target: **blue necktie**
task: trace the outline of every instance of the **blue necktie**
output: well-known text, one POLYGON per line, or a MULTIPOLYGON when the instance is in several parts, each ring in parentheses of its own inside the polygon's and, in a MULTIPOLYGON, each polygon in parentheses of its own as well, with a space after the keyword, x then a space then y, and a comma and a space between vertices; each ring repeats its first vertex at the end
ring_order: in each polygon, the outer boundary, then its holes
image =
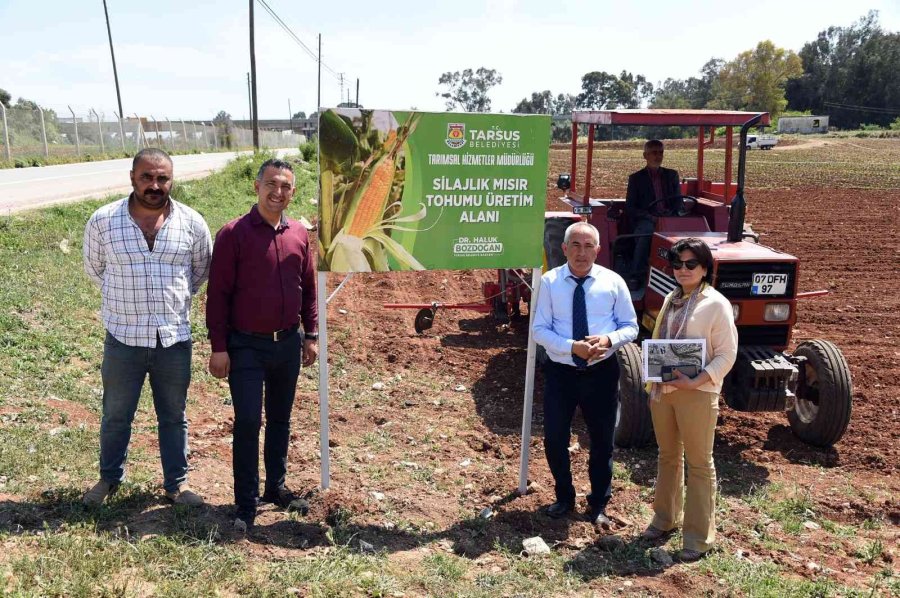
MULTIPOLYGON (((589 333, 586 309, 585 290, 583 284, 590 277, 586 276, 581 278, 573 277, 577 285, 574 291, 572 312, 573 326, 573 339, 577 341, 583 340, 589 333)), ((587 366, 587 361, 579 356, 573 354, 573 360, 575 364, 580 370, 587 366)))

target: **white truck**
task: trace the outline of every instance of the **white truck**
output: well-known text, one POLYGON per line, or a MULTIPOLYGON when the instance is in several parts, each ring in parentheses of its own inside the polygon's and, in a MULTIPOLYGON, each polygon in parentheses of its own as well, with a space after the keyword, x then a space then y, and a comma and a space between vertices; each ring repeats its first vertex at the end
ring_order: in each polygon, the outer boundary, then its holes
POLYGON ((746 145, 747 149, 758 149, 767 150, 771 149, 776 145, 778 141, 777 137, 773 135, 757 134, 748 134, 746 145))

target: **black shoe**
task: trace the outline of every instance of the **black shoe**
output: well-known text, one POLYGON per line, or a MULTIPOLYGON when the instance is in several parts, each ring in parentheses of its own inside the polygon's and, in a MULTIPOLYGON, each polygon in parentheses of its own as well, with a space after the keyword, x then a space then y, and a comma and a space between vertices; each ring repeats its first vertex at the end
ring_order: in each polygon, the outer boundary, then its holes
POLYGON ((235 517, 232 524, 234 531, 241 533, 247 533, 254 525, 256 513, 239 509, 235 512, 235 517))
POLYGON ((590 516, 590 520, 592 524, 595 528, 611 529, 612 525, 611 521, 602 510, 597 512, 593 512, 590 516))
POLYGON ((291 512, 298 512, 302 515, 306 515, 309 510, 309 504, 307 500, 298 496, 285 486, 274 490, 267 490, 261 498, 261 502, 272 503, 291 512))
POLYGON ((570 502, 557 501, 547 507, 546 512, 549 517, 556 519, 561 518, 572 512, 574 508, 574 504, 570 502))

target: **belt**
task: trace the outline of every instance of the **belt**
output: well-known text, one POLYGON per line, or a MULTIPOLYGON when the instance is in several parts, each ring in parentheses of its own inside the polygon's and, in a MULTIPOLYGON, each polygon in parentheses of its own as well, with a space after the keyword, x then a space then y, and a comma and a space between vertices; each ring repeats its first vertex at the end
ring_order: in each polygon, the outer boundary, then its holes
POLYGON ((547 362, 554 366, 563 369, 568 373, 577 374, 586 374, 593 373, 603 367, 611 365, 607 362, 616 358, 612 356, 589 366, 581 367, 561 363, 550 360, 547 362))
POLYGON ((296 333, 299 328, 299 324, 290 328, 271 332, 256 332, 235 330, 240 334, 255 337, 268 339, 277 342, 285 339, 296 333))

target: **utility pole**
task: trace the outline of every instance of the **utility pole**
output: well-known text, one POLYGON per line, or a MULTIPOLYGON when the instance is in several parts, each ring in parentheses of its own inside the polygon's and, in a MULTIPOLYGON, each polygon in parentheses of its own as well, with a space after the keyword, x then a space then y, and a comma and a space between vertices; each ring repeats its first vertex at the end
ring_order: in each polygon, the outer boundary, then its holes
POLYGON ((114 75, 117 97, 119 112, 120 116, 124 114, 122 107, 122 103, 120 91, 119 80, 118 80, 116 63, 114 54, 113 43, 111 35, 111 30, 106 0, 103 0, 103 4, 107 28, 114 75))
POLYGON ((251 90, 251 81, 250 74, 251 73, 247 72, 247 84, 248 102, 249 110, 248 114, 249 114, 248 118, 252 127, 253 113, 253 106, 251 90))
POLYGON ((356 81, 356 100, 355 105, 356 103, 356 108, 359 108, 359 78, 357 78, 356 81))
POLYGON ((321 33, 318 36, 318 71, 317 94, 317 102, 316 109, 317 115, 320 111, 321 105, 321 76, 322 54, 322 50, 321 33))
POLYGON ((288 99, 289 117, 291 134, 292 133, 294 132, 293 125, 293 113, 291 107, 291 102, 289 97, 288 99))
POLYGON ((251 98, 253 142, 254 150, 259 152, 259 131, 258 120, 257 87, 256 71, 255 48, 254 13, 254 4, 255 0, 249 0, 249 16, 250 38, 251 85, 251 98))
POLYGON ((340 87, 340 100, 339 104, 344 102, 344 98, 343 94, 344 90, 344 73, 339 73, 340 87))

